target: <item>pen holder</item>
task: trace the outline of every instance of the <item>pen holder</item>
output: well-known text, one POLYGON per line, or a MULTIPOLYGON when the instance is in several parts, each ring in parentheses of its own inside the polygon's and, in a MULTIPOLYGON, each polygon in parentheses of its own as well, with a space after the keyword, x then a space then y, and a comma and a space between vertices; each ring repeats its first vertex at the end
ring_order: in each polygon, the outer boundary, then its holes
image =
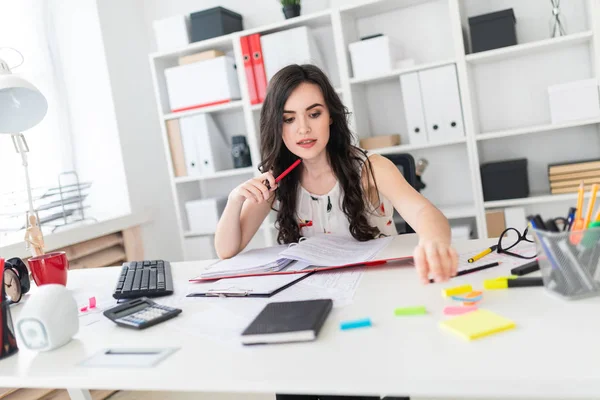
POLYGON ((579 231, 557 232, 551 232, 534 229, 536 246, 538 251, 538 261, 546 289, 566 299, 578 299, 600 295, 600 228, 594 228, 579 231))

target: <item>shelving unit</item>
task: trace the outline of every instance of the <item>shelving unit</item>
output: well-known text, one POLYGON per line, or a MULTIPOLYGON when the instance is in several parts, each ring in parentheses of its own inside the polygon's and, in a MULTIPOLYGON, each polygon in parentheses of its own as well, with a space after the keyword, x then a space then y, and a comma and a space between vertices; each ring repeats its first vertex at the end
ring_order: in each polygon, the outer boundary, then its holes
MULTIPOLYGON (((383 155, 408 152, 430 162, 423 178, 428 187, 422 192, 453 222, 472 221, 475 237, 486 237, 486 210, 525 206, 528 212, 543 208, 562 215, 576 198, 576 194, 548 195, 546 164, 585 158, 591 154, 600 154, 600 118, 556 124, 551 124, 546 89, 548 85, 600 76, 600 2, 596 0, 575 0, 561 3, 569 34, 560 38, 548 38, 548 21, 551 15, 550 5, 543 1, 496 0, 490 3, 477 0, 372 0, 359 5, 345 6, 286 20, 193 44, 175 51, 150 54, 159 114, 163 123, 163 135, 166 155, 170 161, 169 145, 164 124, 168 120, 208 112, 221 116, 221 121, 237 135, 243 127, 251 152, 253 167, 238 170, 222 171, 207 177, 173 177, 171 190, 180 226, 180 240, 191 243, 186 247, 212 246, 212 237, 189 232, 183 204, 190 199, 228 194, 233 187, 258 173, 260 160, 258 123, 262 104, 251 106, 244 69, 237 69, 242 98, 238 101, 180 113, 170 113, 163 69, 177 65, 178 57, 210 49, 219 49, 235 57, 238 66, 243 64, 239 37, 255 33, 267 34, 305 25, 316 31, 317 43, 324 54, 330 79, 350 111, 350 126, 359 138, 396 133, 401 134, 401 145, 372 151, 383 155), (410 144, 406 129, 399 75, 449 64, 456 66, 461 97, 465 137, 443 143, 410 144), (401 45, 404 58, 415 59, 414 66, 367 78, 353 76, 347 44, 376 33, 384 33, 401 45), (530 161, 530 184, 533 195, 527 198, 484 202, 479 166, 483 163, 526 156, 530 161), (517 45, 468 55, 469 43, 468 17, 513 7, 517 18, 517 45), (578 154, 576 143, 586 143, 578 154)), ((271 214, 249 246, 273 245, 276 233, 271 214)), ((173 176, 173 167, 169 164, 169 173, 173 176)))

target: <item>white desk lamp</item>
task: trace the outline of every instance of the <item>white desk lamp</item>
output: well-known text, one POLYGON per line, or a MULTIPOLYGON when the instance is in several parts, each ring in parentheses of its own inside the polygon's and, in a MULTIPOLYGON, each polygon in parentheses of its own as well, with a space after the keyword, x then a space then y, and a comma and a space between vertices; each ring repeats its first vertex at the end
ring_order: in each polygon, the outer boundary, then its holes
MULTIPOLYGON (((47 101, 43 94, 33 85, 23 78, 12 74, 8 63, 0 58, 0 134, 10 134, 16 150, 21 156, 25 172, 29 209, 26 226, 28 227, 25 239, 29 249, 30 245, 34 256, 43 254, 43 240, 38 218, 33 206, 27 159, 28 146, 22 132, 35 126, 42 121, 46 114, 48 107, 47 101)), ((21 56, 21 63, 12 68, 22 65, 24 60, 22 54, 16 50, 12 49, 21 56)))

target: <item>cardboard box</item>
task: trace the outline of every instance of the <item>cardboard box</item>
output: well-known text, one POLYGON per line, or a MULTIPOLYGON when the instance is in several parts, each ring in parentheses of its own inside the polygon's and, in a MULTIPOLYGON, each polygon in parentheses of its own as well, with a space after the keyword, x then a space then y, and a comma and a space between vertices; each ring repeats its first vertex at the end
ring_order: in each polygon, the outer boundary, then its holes
POLYGON ((388 36, 381 36, 370 39, 363 40, 349 44, 349 49, 353 73, 353 78, 366 78, 383 74, 390 72, 395 68, 396 61, 400 58, 401 53, 396 45, 391 40, 388 36))
POLYGON ((360 139, 360 147, 366 150, 387 147, 396 146, 400 144, 400 135, 396 134, 394 135, 385 135, 370 137, 371 138, 360 139))
POLYGON ((505 221, 505 217, 504 210, 493 210, 491 211, 486 211, 487 234, 488 238, 498 238, 506 228, 505 221))
POLYGON ((225 55, 225 53, 219 50, 210 50, 198 53, 187 56, 179 57, 179 65, 185 65, 220 57, 225 55))

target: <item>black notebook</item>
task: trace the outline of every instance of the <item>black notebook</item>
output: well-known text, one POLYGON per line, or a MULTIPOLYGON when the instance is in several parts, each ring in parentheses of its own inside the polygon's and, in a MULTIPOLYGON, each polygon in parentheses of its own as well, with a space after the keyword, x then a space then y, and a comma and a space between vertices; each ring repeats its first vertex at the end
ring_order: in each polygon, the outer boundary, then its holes
POLYGON ((332 308, 333 303, 331 299, 313 300, 269 303, 252 322, 242 334, 242 343, 247 345, 252 344, 279 343, 315 340, 332 308))

